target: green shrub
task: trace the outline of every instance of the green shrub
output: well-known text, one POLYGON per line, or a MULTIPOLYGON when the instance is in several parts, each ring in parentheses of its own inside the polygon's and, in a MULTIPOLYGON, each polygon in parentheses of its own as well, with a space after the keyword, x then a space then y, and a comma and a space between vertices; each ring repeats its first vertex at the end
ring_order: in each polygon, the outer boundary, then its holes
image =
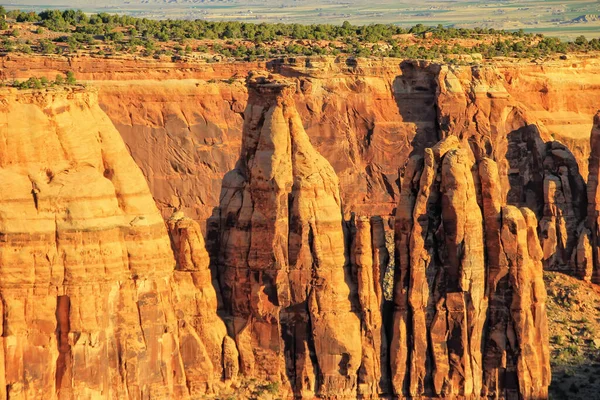
POLYGON ((556 335, 552 337, 552 342, 557 345, 559 345, 559 346, 564 344, 564 337, 561 335, 556 335))
POLYGON ((66 74, 66 82, 68 85, 72 85, 76 84, 76 79, 74 74, 72 71, 68 71, 66 74))
POLYGON ((18 47, 18 51, 27 54, 29 54, 33 53, 32 47, 27 44, 24 44, 18 47))
POLYGON ((48 40, 41 40, 39 44, 42 54, 52 54, 56 52, 56 45, 50 41, 48 40))
POLYGON ((279 382, 272 382, 266 385, 265 384, 265 388, 269 393, 274 394, 278 393, 279 391, 279 386, 280 386, 279 382))

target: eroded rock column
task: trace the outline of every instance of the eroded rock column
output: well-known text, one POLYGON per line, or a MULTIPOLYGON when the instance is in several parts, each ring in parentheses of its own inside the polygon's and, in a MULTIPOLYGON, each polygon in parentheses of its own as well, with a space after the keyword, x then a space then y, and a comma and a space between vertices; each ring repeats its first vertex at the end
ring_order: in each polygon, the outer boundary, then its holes
POLYGON ((594 118, 594 125, 591 134, 590 140, 591 152, 589 162, 589 175, 587 185, 588 208, 587 217, 587 227, 590 233, 589 240, 591 244, 592 259, 593 265, 589 265, 588 249, 586 249, 586 233, 585 229, 580 236, 580 240, 578 244, 578 250, 581 248, 583 254, 577 254, 577 259, 578 269, 584 273, 594 283, 600 284, 600 187, 599 183, 600 179, 600 110, 594 118))
POLYGON ((173 279, 174 281, 173 290, 175 314, 178 320, 180 340, 179 346, 186 375, 186 381, 192 397, 218 392, 222 379, 226 382, 236 380, 239 368, 237 348, 232 338, 227 335, 227 330, 224 323, 217 314, 217 295, 209 266, 209 258, 200 228, 196 222, 184 216, 179 210, 173 214, 167 223, 171 237, 177 264, 173 279))
POLYGON ((349 272, 346 265, 338 179, 330 164, 314 150, 303 128, 292 98, 296 84, 259 74, 252 74, 248 80, 250 99, 245 114, 244 137, 242 152, 237 168, 226 176, 221 197, 221 230, 219 264, 220 282, 225 306, 232 315, 233 329, 240 353, 242 373, 266 379, 277 379, 289 385, 299 396, 355 394, 357 389, 357 372, 361 364, 360 319, 350 300, 349 272))
POLYGON ((504 398, 512 394, 530 398, 545 398, 549 381, 549 362, 545 306, 542 275, 542 253, 536 233, 537 220, 531 210, 506 207, 496 164, 490 159, 482 158, 477 166, 473 166, 472 157, 455 136, 450 136, 425 151, 424 159, 414 156, 406 167, 396 219, 396 249, 397 263, 394 298, 395 309, 391 352, 392 382, 395 393, 402 397, 478 397, 482 393, 493 398, 504 398))

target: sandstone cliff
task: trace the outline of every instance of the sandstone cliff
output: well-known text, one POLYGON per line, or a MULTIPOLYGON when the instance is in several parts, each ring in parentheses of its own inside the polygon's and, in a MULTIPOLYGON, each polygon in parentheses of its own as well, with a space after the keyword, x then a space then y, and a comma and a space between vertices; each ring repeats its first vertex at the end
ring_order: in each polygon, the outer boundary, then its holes
POLYGON ((199 225, 194 221, 186 217, 180 212, 176 212, 168 221, 168 226, 171 236, 177 265, 173 277, 173 303, 175 313, 179 320, 180 345, 186 376, 186 382, 192 398, 209 393, 218 392, 218 387, 221 380, 228 382, 236 379, 239 371, 238 353, 234 340, 228 336, 224 322, 217 315, 217 294, 209 265, 210 261, 199 225))
POLYGON ((361 363, 360 319, 351 302, 346 265, 338 180, 330 164, 314 150, 303 128, 291 96, 296 86, 292 83, 256 74, 249 77, 250 100, 245 112, 243 146, 237 168, 225 176, 221 197, 220 222, 220 245, 218 268, 225 307, 232 315, 232 328, 240 352, 241 372, 249 376, 277 380, 289 385, 296 394, 309 398, 316 394, 326 396, 355 396, 357 388, 357 371, 361 363))
POLYGON ((590 139, 591 153, 589 161, 589 174, 587 186, 588 207, 586 227, 582 227, 576 253, 574 257, 576 264, 576 271, 579 277, 594 283, 600 284, 600 254, 598 251, 600 243, 600 188, 599 184, 600 180, 600 110, 594 118, 594 126, 592 130, 590 139))
MULTIPOLYGON (((419 153, 448 135, 455 135, 472 150, 475 157, 488 156, 498 163, 502 186, 509 204, 531 208, 538 218, 545 268, 578 274, 574 256, 580 245, 581 224, 586 218, 585 180, 588 174, 589 134, 600 88, 597 78, 600 66, 595 59, 548 62, 544 64, 499 62, 492 65, 460 66, 442 66, 432 63, 396 60, 289 59, 263 63, 208 65, 165 63, 153 66, 145 62, 106 60, 110 73, 82 58, 72 60, 80 76, 99 86, 101 105, 118 128, 148 180, 163 216, 167 219, 175 207, 203 222, 219 204, 218 196, 222 177, 235 166, 242 143, 243 111, 247 104, 248 92, 241 80, 250 68, 271 69, 294 79, 299 90, 293 95, 302 123, 315 149, 329 161, 340 181, 340 192, 345 218, 352 212, 367 216, 391 216, 399 198, 399 174, 411 153, 419 153)), ((55 62, 42 64, 44 69, 60 67, 55 62)), ((4 63, 9 70, 14 61, 4 63)))
MULTIPOLYGON (((2 98, 0 128, 0 293, 4 315, 0 370, 0 384, 13 398, 79 398, 183 398, 230 393, 251 398, 244 388, 252 380, 277 382, 280 397, 376 398, 380 395, 510 398, 546 398, 550 379, 543 268, 559 268, 597 282, 598 226, 596 200, 599 118, 592 133, 587 192, 582 176, 588 168, 579 155, 586 151, 557 141, 532 108, 517 96, 517 73, 507 67, 445 67, 420 62, 351 64, 324 62, 272 66, 287 77, 254 72, 246 82, 208 82, 211 71, 181 70, 172 65, 151 77, 184 75, 206 81, 115 82, 121 72, 107 73, 79 61, 83 76, 97 80, 102 105, 116 126, 103 113, 93 92, 52 90, 42 93, 7 91, 2 98), (211 214, 208 225, 206 253, 202 232, 204 220, 211 214), (395 284, 386 283, 391 268, 395 268, 395 284), (129 144, 133 160, 119 135, 129 144)), ((537 89, 536 70, 519 70, 518 79, 537 89)), ((124 77, 136 77, 136 63, 122 65, 124 77)), ((552 92, 543 98, 550 111, 552 92)), ((246 66, 228 66, 239 74, 246 66)), ((589 104, 577 112, 589 113, 589 104)))
POLYGON ((338 398, 371 397, 394 393, 402 398, 421 396, 471 396, 546 398, 550 377, 544 285, 542 279, 542 252, 537 235, 537 219, 531 210, 507 206, 496 163, 487 157, 480 157, 478 173, 471 153, 454 134, 411 158, 405 171, 396 216, 396 264, 393 314, 387 307, 383 292, 383 278, 387 265, 380 263, 387 250, 380 219, 358 216, 344 223, 337 179, 332 167, 312 147, 298 117, 292 95, 298 87, 290 80, 263 74, 251 74, 248 83, 250 98, 245 114, 243 145, 238 165, 224 179, 220 206, 210 227, 218 232, 218 257, 216 261, 225 309, 232 315, 228 320, 240 352, 240 372, 248 376, 275 379, 299 397, 321 396, 338 398))
POLYGON ((539 219, 539 229, 545 268, 576 273, 577 268, 572 259, 577 246, 581 223, 585 219, 587 199, 585 193, 585 183, 581 171, 587 171, 586 153, 575 147, 580 156, 579 160, 565 144, 553 139, 554 131, 545 126, 543 122, 535 118, 536 113, 520 99, 511 95, 513 82, 509 83, 499 69, 474 67, 468 68, 456 68, 442 67, 438 80, 438 116, 442 137, 457 136, 472 152, 472 157, 476 161, 488 156, 498 164, 502 196, 508 204, 527 207, 535 212, 539 219))
POLYGON ((461 146, 456 136, 450 136, 426 151, 424 155, 411 157, 403 181, 400 201, 396 215, 396 265, 393 330, 390 353, 394 393, 406 396, 477 396, 481 393, 492 398, 546 398, 550 378, 544 284, 542 278, 542 254, 536 232, 537 222, 532 211, 504 205, 497 165, 490 159, 481 159, 478 170, 473 172, 468 150, 461 146), (483 213, 476 201, 482 199, 483 213))
POLYGON ((42 92, 3 91, 0 109, 0 294, 3 314, 0 353, 0 397, 15 399, 38 398, 187 398, 212 391, 213 382, 235 377, 236 347, 227 340, 223 323, 216 318, 216 301, 208 267, 208 257, 198 230, 184 225, 185 221, 173 223, 178 235, 178 271, 174 274, 175 262, 166 229, 141 172, 130 156, 118 132, 99 107, 95 92, 59 89, 42 92))
MULTIPOLYGON (((521 133, 509 135, 525 125, 536 125, 542 141, 559 141, 573 153, 581 176, 586 179, 592 117, 598 108, 600 62, 595 58, 560 60, 541 63, 499 61, 473 66, 450 66, 443 70, 438 64, 390 59, 299 58, 248 63, 193 63, 104 58, 11 56, 0 58, 6 79, 45 75, 51 78, 57 73, 73 70, 78 79, 98 86, 100 105, 118 129, 147 179, 160 211, 166 220, 176 208, 202 223, 219 204, 218 196, 223 175, 235 167, 242 144, 243 112, 247 106, 248 93, 243 81, 249 70, 258 69, 275 71, 296 80, 300 90, 293 95, 298 113, 315 149, 329 161, 340 179, 340 192, 346 216, 353 212, 368 216, 390 216, 397 204, 399 188, 398 170, 403 167, 412 151, 419 152, 446 136, 444 119, 457 120, 453 132, 465 138, 480 135, 483 147, 486 140, 493 146, 501 172, 510 172, 509 179, 517 181, 521 173, 524 185, 537 187, 534 197, 516 191, 517 205, 532 208, 541 222, 543 211, 535 202, 543 203, 542 178, 537 178, 542 168, 521 166, 512 161, 528 151, 521 133), (444 95, 443 85, 451 86, 444 95)), ((554 268, 572 268, 564 264, 571 250, 545 264, 554 268)), ((574 242, 569 237, 569 250, 574 242)))

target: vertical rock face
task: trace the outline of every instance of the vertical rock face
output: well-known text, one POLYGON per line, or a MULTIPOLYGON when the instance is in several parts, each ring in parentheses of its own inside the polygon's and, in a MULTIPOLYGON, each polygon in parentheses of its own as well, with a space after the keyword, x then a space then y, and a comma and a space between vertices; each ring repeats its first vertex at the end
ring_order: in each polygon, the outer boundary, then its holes
POLYGON ((225 339, 225 328, 216 318, 215 294, 206 271, 206 254, 197 230, 184 228, 185 221, 175 224, 180 236, 179 269, 173 277, 175 262, 165 227, 142 174, 131 158, 118 132, 98 106, 94 92, 67 92, 58 90, 44 93, 8 92, 2 97, 0 123, 0 294, 3 311, 1 349, 0 398, 111 398, 186 398, 210 391, 213 379, 235 374, 235 359, 224 373, 220 364, 222 348, 232 349, 225 339))
POLYGON ((557 142, 549 142, 544 145, 543 162, 544 177, 543 182, 543 210, 539 225, 540 239, 543 251, 543 262, 545 269, 563 270, 578 275, 578 268, 571 260, 577 250, 580 226, 585 217, 586 207, 585 183, 579 172, 577 163, 573 155, 567 147, 557 142))
MULTIPOLYGON (((493 129, 476 144, 459 127, 485 126, 495 113, 471 115, 469 96, 465 96, 464 116, 448 123, 446 139, 421 151, 427 141, 419 142, 404 171, 395 218, 364 213, 345 221, 339 182, 331 164, 313 148, 295 106, 296 82, 254 72, 247 80, 249 99, 244 115, 243 142, 238 164, 224 179, 219 205, 209 225, 216 250, 211 263, 198 224, 177 211, 167 221, 168 233, 139 168, 133 162, 118 133, 98 107, 93 92, 53 91, 37 94, 9 92, 0 103, 0 243, 0 397, 65 399, 78 398, 184 399, 227 394, 251 380, 280 382, 278 396, 302 398, 373 398, 394 394, 401 398, 546 398, 550 377, 542 264, 570 260, 584 279, 597 279, 598 213, 596 202, 600 150, 591 152, 588 225, 575 226, 583 204, 575 194, 581 185, 568 151, 558 143, 543 144, 532 127, 514 124, 520 136, 515 148, 505 144, 511 162, 524 157, 523 149, 536 156, 519 170, 529 173, 525 191, 500 178, 510 165, 491 161, 500 153, 487 151, 486 140, 504 140, 493 129), (543 193, 542 245, 537 237, 538 223, 534 212, 511 205, 511 198, 528 199, 529 192, 543 193), (389 265, 395 265, 393 294, 385 284, 389 265)), ((591 138, 593 150, 600 141, 600 115, 591 138)), ((444 87, 458 87, 450 76, 444 87)))
POLYGON ((186 391, 183 369, 177 343, 177 324, 172 308, 167 306, 170 295, 169 280, 174 263, 166 232, 141 173, 129 155, 118 133, 97 106, 93 95, 58 93, 39 97, 7 95, 2 108, 0 174, 3 188, 0 193, 0 228, 2 244, 0 248, 1 294, 4 306, 4 341, 6 370, 5 385, 11 398, 68 397, 73 395, 114 397, 180 395, 186 391))
POLYGON ((527 106, 511 96, 507 90, 510 86, 498 69, 442 67, 438 80, 438 116, 442 137, 453 135, 459 137, 462 143, 470 147, 476 160, 488 157, 496 161, 498 165, 501 189, 506 195, 507 204, 529 207, 538 216, 540 237, 543 250, 543 263, 545 269, 559 270, 580 275, 576 259, 582 257, 580 249, 586 245, 578 242, 586 210, 585 182, 580 173, 578 161, 568 148, 560 142, 552 140, 548 131, 541 123, 530 123, 534 120, 528 115, 527 106))
POLYGON ((426 149, 424 157, 413 157, 408 164, 402 184, 401 198, 396 215, 396 241, 397 263, 394 298, 394 317, 390 356, 394 393, 403 396, 479 396, 481 392, 498 399, 510 396, 512 390, 525 398, 544 398, 549 384, 549 363, 541 261, 542 253, 537 240, 535 214, 525 209, 505 208, 496 164, 488 159, 482 159, 475 180, 468 151, 461 146, 456 136, 449 136, 432 148, 426 149), (479 197, 482 203, 483 213, 477 201, 479 197))
POLYGON ((179 320, 180 342, 183 363, 186 373, 186 382, 192 397, 212 392, 222 379, 229 381, 235 379, 239 370, 237 349, 233 339, 229 337, 224 323, 217 315, 217 296, 209 267, 210 260, 204 244, 204 240, 198 224, 194 221, 183 216, 182 212, 175 212, 168 222, 168 227, 171 235, 177 266, 174 275, 173 301, 175 313, 179 320))
POLYGON ((490 158, 480 161, 478 172, 481 184, 488 267, 488 274, 486 291, 489 301, 486 340, 484 347, 484 357, 483 394, 492 398, 519 396, 526 398, 546 398, 550 377, 547 324, 545 305, 546 296, 541 265, 542 252, 537 235, 537 221, 533 212, 525 208, 519 209, 513 206, 502 206, 503 201, 499 186, 499 176, 496 164, 490 158))
POLYGON ((232 316, 231 325, 240 352, 241 372, 247 375, 288 383, 296 394, 307 397, 315 395, 352 395, 357 391, 357 372, 361 363, 361 338, 360 320, 352 300, 345 252, 338 181, 331 165, 313 149, 303 128, 291 96, 296 87, 288 82, 257 74, 248 77, 249 104, 246 110, 242 153, 237 168, 225 177, 221 199, 221 234, 218 267, 225 308, 232 316))
POLYGON ((546 342, 548 338, 545 304, 546 295, 542 274, 541 261, 542 253, 536 233, 537 222, 534 213, 526 208, 519 209, 513 206, 502 207, 502 227, 500 232, 502 247, 502 263, 506 262, 508 270, 506 275, 501 276, 494 290, 490 291, 491 316, 490 321, 490 334, 486 345, 485 384, 486 394, 495 398, 504 395, 508 397, 517 396, 524 398, 546 398, 550 377, 549 355, 546 342), (508 304, 509 312, 505 312, 508 304))
POLYGON ((581 275, 595 283, 600 284, 600 193, 600 110, 594 118, 594 124, 590 139, 591 152, 589 162, 589 175, 587 185, 588 208, 587 217, 587 228, 582 231, 578 245, 576 258, 578 269, 581 275))
POLYGON ((383 292, 383 279, 387 268, 389 255, 386 250, 385 243, 385 233, 381 218, 357 217, 355 224, 355 229, 352 233, 353 241, 351 247, 351 261, 354 268, 353 275, 356 279, 358 296, 361 312, 362 358, 359 373, 359 383, 358 394, 364 397, 375 396, 381 393, 390 393, 389 382, 388 339, 382 312, 384 309, 386 300, 383 292))

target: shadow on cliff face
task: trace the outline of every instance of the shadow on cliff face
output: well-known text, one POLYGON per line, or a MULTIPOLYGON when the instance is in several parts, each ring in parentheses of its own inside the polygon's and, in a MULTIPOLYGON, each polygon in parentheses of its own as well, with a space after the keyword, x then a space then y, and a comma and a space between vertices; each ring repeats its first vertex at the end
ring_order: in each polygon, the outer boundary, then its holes
POLYGON ((67 360, 71 355, 71 346, 69 342, 70 324, 69 320, 70 304, 70 299, 68 295, 57 296, 56 317, 57 326, 56 331, 56 336, 58 347, 59 355, 56 361, 56 372, 55 377, 57 389, 61 389, 63 378, 67 375, 69 366, 67 360))
POLYGON ((399 112, 404 122, 414 124, 414 135, 411 140, 412 151, 409 155, 422 154, 425 148, 433 146, 440 138, 437 120, 436 99, 437 84, 436 82, 439 66, 431 65, 416 61, 403 61, 400 65, 402 75, 396 77, 393 82, 393 96, 397 104, 399 112))
POLYGON ((359 376, 358 381, 359 385, 358 398, 371 398, 372 392, 360 390, 360 385, 374 387, 376 392, 382 395, 392 393, 390 378, 391 374, 389 356, 389 348, 392 335, 393 321, 393 274, 394 268, 393 231, 389 218, 380 216, 360 217, 352 212, 349 220, 343 220, 344 234, 347 283, 351 289, 350 299, 354 310, 361 316, 361 328, 363 336, 363 361, 358 372, 359 376), (376 299, 373 303, 368 303, 365 298, 365 268, 369 270, 366 274, 372 279, 369 295, 376 299), (361 258, 362 253, 372 258, 372 264, 363 265, 361 258), (365 354, 369 345, 376 356, 370 361, 371 354, 365 354), (371 243, 366 244, 360 239, 366 238, 371 243), (378 371, 377 376, 373 378, 372 370, 378 371), (366 226, 368 231, 365 236, 364 232, 366 226))
POLYGON ((544 172, 543 161, 545 150, 545 145, 535 125, 527 125, 515 130, 514 130, 507 135, 508 145, 506 156, 509 167, 507 175, 509 185, 507 197, 507 203, 516 206, 524 206, 529 208, 535 212, 538 217, 542 214, 544 206, 544 172))
POLYGON ((571 257, 578 241, 581 225, 586 216, 587 204, 587 194, 585 181, 579 172, 579 167, 573 154, 566 146, 557 141, 544 142, 536 125, 530 124, 514 130, 507 135, 508 144, 506 158, 508 165, 508 185, 507 204, 528 207, 536 213, 539 223, 538 230, 544 254, 544 268, 572 273, 575 271, 571 257))

